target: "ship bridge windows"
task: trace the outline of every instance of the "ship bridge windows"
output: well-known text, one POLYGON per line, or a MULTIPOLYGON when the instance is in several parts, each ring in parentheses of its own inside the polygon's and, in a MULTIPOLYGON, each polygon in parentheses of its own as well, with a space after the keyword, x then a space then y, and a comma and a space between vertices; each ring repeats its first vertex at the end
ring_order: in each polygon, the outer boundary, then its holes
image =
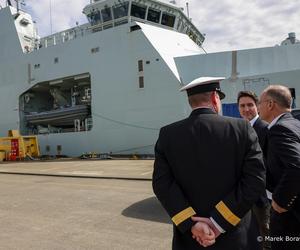
POLYGON ((122 3, 113 7, 113 14, 115 21, 114 25, 117 26, 126 23, 128 23, 128 16, 129 2, 125 2, 123 3, 122 3))
POLYGON ((139 5, 135 3, 132 3, 131 8, 131 16, 136 17, 141 19, 145 19, 146 11, 146 9, 147 7, 143 5, 139 5))
POLYGON ((112 27, 113 26, 112 23, 112 15, 111 8, 109 7, 107 7, 103 9, 102 8, 101 12, 103 23, 105 23, 107 24, 103 24, 103 29, 107 29, 112 27))
POLYGON ((175 20, 175 16, 167 13, 163 13, 162 17, 161 24, 169 27, 174 27, 175 20))
POLYGON ((87 15, 89 22, 93 25, 97 24, 101 22, 101 18, 100 11, 98 10, 93 9, 90 14, 87 15))
POLYGON ((111 21, 112 19, 112 17, 111 8, 107 8, 109 7, 102 9, 101 12, 102 17, 103 21, 104 22, 111 21))
POLYGON ((124 17, 128 15, 128 8, 129 4, 130 3, 126 2, 113 7, 113 11, 114 19, 116 19, 124 17))
POLYGON ((191 30, 188 29, 186 33, 192 40, 196 42, 197 37, 195 33, 191 30))
POLYGON ((177 25, 177 30, 179 31, 182 25, 182 21, 183 20, 179 19, 177 25))
POLYGON ((187 27, 185 23, 182 23, 181 27, 180 27, 179 31, 183 33, 186 33, 187 29, 187 27))
POLYGON ((155 23, 159 23, 160 19, 161 11, 150 8, 148 10, 147 20, 155 23))

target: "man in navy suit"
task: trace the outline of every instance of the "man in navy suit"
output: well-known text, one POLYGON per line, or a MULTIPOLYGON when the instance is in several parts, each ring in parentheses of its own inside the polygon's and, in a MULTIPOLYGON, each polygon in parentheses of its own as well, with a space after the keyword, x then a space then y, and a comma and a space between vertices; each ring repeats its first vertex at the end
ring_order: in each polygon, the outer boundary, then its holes
POLYGON ((249 121, 251 125, 255 130, 258 136, 260 145, 262 149, 263 149, 267 133, 267 129, 268 123, 260 119, 259 115, 258 114, 258 107, 257 109, 258 98, 255 93, 254 93, 250 91, 241 91, 238 93, 237 104, 238 102, 238 107, 241 117, 249 121))
POLYGON ((300 122, 291 115, 290 110, 292 99, 289 89, 284 86, 278 85, 271 85, 261 93, 258 106, 261 118, 269 123, 268 128, 269 130, 267 140, 268 140, 266 153, 267 173, 267 187, 272 193, 272 205, 270 221, 270 230, 272 250, 279 250, 286 249, 293 250, 300 249, 300 181, 300 122))
MULTIPOLYGON (((258 100, 256 94, 250 91, 239 91, 237 99, 238 107, 241 117, 249 121, 251 125, 254 129, 258 135, 259 143, 264 153, 264 147, 268 130, 267 129, 268 125, 265 121, 261 120, 258 114, 257 104, 258 100)), ((260 232, 264 239, 269 233, 269 227, 270 207, 270 203, 267 197, 267 193, 265 191, 253 207, 253 211, 257 219, 259 226, 260 232)), ((266 249, 270 245, 268 241, 264 241, 264 246, 266 249)))

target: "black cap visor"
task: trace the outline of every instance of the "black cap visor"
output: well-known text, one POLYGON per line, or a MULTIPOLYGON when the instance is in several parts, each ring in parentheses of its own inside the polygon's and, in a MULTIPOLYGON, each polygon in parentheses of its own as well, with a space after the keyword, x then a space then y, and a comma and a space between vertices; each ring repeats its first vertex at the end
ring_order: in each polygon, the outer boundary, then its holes
POLYGON ((224 99, 226 97, 225 93, 224 93, 220 90, 216 90, 216 91, 218 94, 220 98, 220 100, 224 99))

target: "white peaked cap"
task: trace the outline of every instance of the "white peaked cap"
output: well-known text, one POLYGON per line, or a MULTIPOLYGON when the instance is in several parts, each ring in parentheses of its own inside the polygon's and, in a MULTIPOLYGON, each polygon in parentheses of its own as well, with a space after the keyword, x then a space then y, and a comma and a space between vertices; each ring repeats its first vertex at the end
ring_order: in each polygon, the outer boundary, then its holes
POLYGON ((199 77, 186 85, 179 90, 182 91, 187 91, 188 96, 199 93, 214 91, 217 91, 219 94, 221 99, 225 98, 225 94, 221 91, 220 86, 220 81, 224 80, 226 78, 222 77, 199 77))

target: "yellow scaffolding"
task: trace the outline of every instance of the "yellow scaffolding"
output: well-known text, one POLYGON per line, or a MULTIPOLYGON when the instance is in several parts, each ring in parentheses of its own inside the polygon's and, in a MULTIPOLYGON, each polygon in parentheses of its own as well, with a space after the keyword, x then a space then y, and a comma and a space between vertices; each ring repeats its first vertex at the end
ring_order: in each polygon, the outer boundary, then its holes
POLYGON ((26 157, 39 157, 40 155, 38 141, 37 136, 21 136, 18 130, 9 130, 8 132, 8 136, 6 137, 0 137, 0 161, 7 160, 22 160, 26 157))

